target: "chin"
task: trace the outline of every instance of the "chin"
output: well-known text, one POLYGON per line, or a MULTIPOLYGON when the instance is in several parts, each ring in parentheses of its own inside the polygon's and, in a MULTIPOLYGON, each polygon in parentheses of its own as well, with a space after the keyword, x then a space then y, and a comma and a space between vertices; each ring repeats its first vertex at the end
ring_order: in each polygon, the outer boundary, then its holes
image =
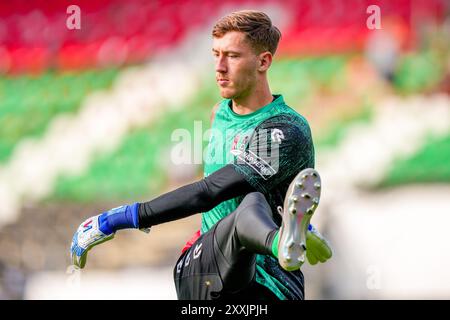
POLYGON ((220 93, 221 97, 225 99, 232 99, 235 95, 235 93, 233 92, 228 91, 230 90, 221 90, 220 93))

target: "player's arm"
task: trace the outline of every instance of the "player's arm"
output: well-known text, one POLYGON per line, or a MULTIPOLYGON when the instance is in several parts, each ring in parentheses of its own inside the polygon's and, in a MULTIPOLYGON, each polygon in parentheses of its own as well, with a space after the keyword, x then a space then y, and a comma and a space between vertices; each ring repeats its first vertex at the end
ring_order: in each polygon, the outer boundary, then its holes
MULTIPOLYGON (((199 212, 204 212, 213 208, 221 202, 246 193, 250 192, 252 188, 243 176, 239 174, 228 165, 205 178, 192 184, 187 185, 165 194, 151 201, 139 204, 138 215, 138 219, 140 226, 147 228, 162 223, 186 217, 199 212)), ((214 120, 216 112, 220 105, 218 102, 213 108, 211 113, 210 120, 211 126, 214 120)))
POLYGON ((244 177, 233 169, 232 165, 227 165, 205 178, 193 183, 179 188, 171 192, 162 195, 148 202, 141 203, 139 207, 139 223, 143 226, 147 227, 183 218, 199 212, 205 212, 210 210, 220 203, 238 196, 246 194, 254 190, 244 177))
POLYGON ((244 177, 233 169, 232 165, 228 165, 205 178, 162 195, 150 201, 142 203, 136 203, 115 208, 85 220, 79 227, 72 238, 71 254, 73 265, 83 268, 86 262, 87 252, 94 246, 109 240, 113 238, 116 231, 128 228, 143 229, 166 222, 183 218, 199 212, 204 212, 213 208, 219 203, 250 192, 254 190, 244 177))

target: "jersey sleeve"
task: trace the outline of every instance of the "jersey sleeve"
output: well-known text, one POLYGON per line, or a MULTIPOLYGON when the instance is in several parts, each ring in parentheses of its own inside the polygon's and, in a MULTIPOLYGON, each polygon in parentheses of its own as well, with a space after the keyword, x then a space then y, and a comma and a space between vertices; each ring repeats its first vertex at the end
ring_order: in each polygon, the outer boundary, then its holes
POLYGON ((310 129, 308 123, 294 119, 290 116, 278 116, 267 119, 256 128, 244 150, 236 151, 233 166, 236 171, 243 175, 250 185, 260 192, 264 193, 268 193, 275 187, 292 179, 301 170, 308 167, 314 167, 314 149, 310 129))
POLYGON ((187 217, 193 214, 210 210, 222 202, 248 193, 254 191, 252 187, 243 176, 234 170, 231 164, 214 172, 210 175, 196 182, 187 185, 166 193, 152 200, 139 204, 138 212, 139 220, 139 227, 144 228, 187 217))

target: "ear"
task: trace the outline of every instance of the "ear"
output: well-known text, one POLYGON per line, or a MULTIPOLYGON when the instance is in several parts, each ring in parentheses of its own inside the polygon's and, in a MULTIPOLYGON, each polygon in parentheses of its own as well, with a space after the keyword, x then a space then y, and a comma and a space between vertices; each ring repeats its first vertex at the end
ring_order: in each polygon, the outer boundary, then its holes
POLYGON ((258 67, 258 71, 263 72, 268 70, 271 65, 273 57, 271 53, 268 51, 266 51, 259 54, 258 59, 259 66, 258 67))

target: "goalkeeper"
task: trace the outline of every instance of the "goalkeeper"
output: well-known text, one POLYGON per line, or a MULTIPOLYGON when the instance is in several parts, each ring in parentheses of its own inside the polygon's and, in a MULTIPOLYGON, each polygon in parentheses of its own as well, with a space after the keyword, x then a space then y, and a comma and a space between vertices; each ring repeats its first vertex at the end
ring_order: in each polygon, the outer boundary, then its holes
POLYGON ((223 100, 214 107, 211 118, 212 127, 204 169, 205 178, 162 195, 148 202, 125 205, 90 218, 83 222, 73 236, 71 254, 74 265, 84 268, 88 251, 96 245, 113 238, 116 231, 127 228, 144 229, 202 212, 201 230, 187 243, 174 269, 174 279, 178 299, 304 299, 304 278, 300 268, 307 258, 311 264, 325 261, 333 255, 329 243, 309 224, 320 198, 321 184, 319 173, 314 169, 314 147, 308 122, 298 113, 286 105, 282 96, 271 94, 267 74, 280 39, 281 34, 265 13, 247 10, 233 13, 219 20, 213 28, 213 53, 215 60, 216 80, 223 100))

